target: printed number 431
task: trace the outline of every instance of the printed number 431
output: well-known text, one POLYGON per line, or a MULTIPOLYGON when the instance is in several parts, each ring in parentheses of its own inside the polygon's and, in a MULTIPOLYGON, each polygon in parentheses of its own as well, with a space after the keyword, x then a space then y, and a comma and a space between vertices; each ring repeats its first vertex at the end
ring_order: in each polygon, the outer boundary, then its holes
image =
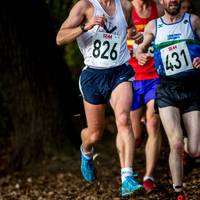
POLYGON ((176 53, 178 52, 173 52, 172 54, 168 54, 166 57, 166 69, 169 70, 173 71, 175 67, 175 69, 180 69, 182 65, 183 67, 184 63, 186 67, 187 66, 189 65, 186 54, 183 48, 180 52, 180 54, 176 53))

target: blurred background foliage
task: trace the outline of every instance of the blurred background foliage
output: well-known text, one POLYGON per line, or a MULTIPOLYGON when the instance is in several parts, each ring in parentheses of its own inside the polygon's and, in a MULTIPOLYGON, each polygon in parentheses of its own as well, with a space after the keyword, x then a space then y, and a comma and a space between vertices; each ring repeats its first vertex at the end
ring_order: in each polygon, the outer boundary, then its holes
POLYGON ((19 169, 36 161, 53 156, 57 153, 61 153, 66 154, 73 151, 74 147, 80 148, 80 131, 82 124, 82 98, 80 100, 76 73, 79 73, 81 66, 81 59, 77 59, 78 48, 75 53, 73 44, 60 47, 56 46, 56 33, 61 24, 67 16, 73 2, 60 0, 49 1, 41 0, 25 0, 17 1, 7 0, 2 2, 0 9, 0 111, 0 173, 8 170, 19 169))
MULTIPOLYGON (((48 6, 51 18, 54 21, 55 29, 57 32, 63 22, 67 17, 69 14, 70 10, 72 7, 77 1, 78 0, 46 0, 46 2, 48 6)), ((82 67, 83 67, 83 59, 78 47, 76 43, 76 41, 75 41, 71 43, 60 48, 64 49, 63 50, 63 55, 64 59, 68 66, 71 72, 72 78, 76 81, 77 81, 82 67)))

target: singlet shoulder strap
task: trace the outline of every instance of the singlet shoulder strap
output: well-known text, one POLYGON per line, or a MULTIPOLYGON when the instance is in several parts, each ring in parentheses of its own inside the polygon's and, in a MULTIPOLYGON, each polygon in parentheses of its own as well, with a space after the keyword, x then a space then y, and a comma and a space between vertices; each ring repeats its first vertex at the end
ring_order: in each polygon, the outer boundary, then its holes
POLYGON ((108 15, 102 7, 98 0, 89 0, 94 7, 100 9, 101 11, 102 12, 106 15, 108 15))
POLYGON ((120 14, 123 18, 124 23, 123 21, 123 23, 127 26, 128 26, 127 23, 126 16, 125 18, 124 12, 122 6, 121 0, 115 0, 116 8, 116 14, 120 14))

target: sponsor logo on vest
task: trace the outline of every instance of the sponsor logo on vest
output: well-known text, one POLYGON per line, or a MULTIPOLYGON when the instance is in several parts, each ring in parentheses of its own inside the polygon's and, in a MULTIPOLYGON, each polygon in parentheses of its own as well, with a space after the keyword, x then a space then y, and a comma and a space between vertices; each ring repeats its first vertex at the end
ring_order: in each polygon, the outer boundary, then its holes
POLYGON ((112 39, 112 34, 103 34, 103 38, 110 39, 112 39))
POLYGON ((167 36, 168 40, 180 39, 179 38, 181 37, 181 33, 176 33, 178 34, 171 34, 167 36))
POLYGON ((171 46, 167 49, 170 51, 177 49, 177 45, 173 45, 175 46, 171 46))

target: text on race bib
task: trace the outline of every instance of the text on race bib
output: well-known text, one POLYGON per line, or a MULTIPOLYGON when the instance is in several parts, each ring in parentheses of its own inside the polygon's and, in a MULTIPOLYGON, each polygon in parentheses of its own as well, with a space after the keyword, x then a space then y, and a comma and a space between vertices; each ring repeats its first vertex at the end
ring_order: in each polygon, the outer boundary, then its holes
POLYGON ((90 53, 92 61, 95 63, 98 63, 103 66, 106 65, 116 65, 119 57, 120 47, 120 38, 118 35, 107 33, 100 33, 99 31, 93 39, 92 44, 91 53, 90 53))
POLYGON ((161 56, 166 76, 168 76, 180 73, 181 72, 183 72, 193 68, 191 57, 189 53, 188 46, 187 48, 186 42, 179 42, 181 43, 174 44, 169 46, 162 49, 161 50, 161 56))

